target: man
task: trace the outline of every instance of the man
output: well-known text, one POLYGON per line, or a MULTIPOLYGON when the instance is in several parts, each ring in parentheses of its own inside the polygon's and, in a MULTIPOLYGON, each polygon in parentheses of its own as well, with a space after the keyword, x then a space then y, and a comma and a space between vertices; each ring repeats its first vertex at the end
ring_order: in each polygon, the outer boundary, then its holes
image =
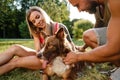
POLYGON ((83 33, 83 39, 85 43, 85 45, 79 49, 82 51, 84 51, 88 46, 92 48, 94 48, 98 46, 100 46, 106 43, 106 28, 108 24, 110 17, 110 12, 107 5, 106 6, 106 1, 105 1, 101 3, 99 3, 99 0, 88 0, 90 1, 82 0, 69 0, 70 2, 73 6, 78 6, 79 8, 80 6, 79 11, 85 11, 90 13, 91 14, 95 14, 95 17, 96 21, 95 25, 93 29, 89 29, 83 33), (79 5, 76 4, 76 2, 79 2, 79 5), (101 32, 102 30, 102 34, 101 32))
POLYGON ((100 3, 98 4, 104 3, 102 2, 106 1, 109 6, 109 8, 111 12, 111 16, 107 30, 107 41, 104 45, 97 47, 92 50, 88 52, 77 52, 79 54, 75 54, 76 52, 70 52, 64 60, 66 64, 70 64, 75 63, 79 61, 83 61, 96 62, 112 62, 119 68, 111 75, 111 79, 114 80, 120 80, 120 30, 119 32, 120 28, 120 1, 118 0, 107 0, 107 1, 105 0, 70 0, 70 2, 73 1, 76 3, 72 5, 76 6, 79 10, 80 11, 84 9, 83 7, 84 5, 80 5, 80 1, 86 1, 87 4, 86 5, 87 6, 88 6, 87 3, 90 7, 89 1, 96 1, 100 3))

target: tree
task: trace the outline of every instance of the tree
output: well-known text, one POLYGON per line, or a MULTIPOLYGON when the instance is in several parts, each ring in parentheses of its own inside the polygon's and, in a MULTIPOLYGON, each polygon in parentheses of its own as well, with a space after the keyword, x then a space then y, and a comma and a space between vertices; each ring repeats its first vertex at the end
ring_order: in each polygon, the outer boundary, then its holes
MULTIPOLYGON (((0 3, 1 7, 0 8, 0 16, 1 14, 0 19, 0 38, 4 38, 9 37, 7 38, 12 37, 14 36, 14 33, 12 32, 16 31, 17 28, 15 28, 15 23, 14 16, 15 18, 14 13, 15 12, 13 12, 16 7, 14 5, 14 0, 1 0, 0 3)), ((17 37, 18 35, 15 34, 17 37)))
POLYGON ((74 23, 73 32, 74 38, 79 39, 83 38, 82 37, 83 32, 88 29, 93 27, 93 25, 90 21, 81 19, 75 22, 74 23))
POLYGON ((65 20, 68 20, 69 19, 68 15, 69 17, 69 11, 67 9, 66 3, 62 2, 59 2, 59 0, 42 0, 42 1, 38 3, 38 7, 39 6, 44 9, 51 18, 53 20, 59 22, 61 22, 65 20))
POLYGON ((25 20, 23 23, 22 21, 20 25, 19 26, 19 27, 21 38, 30 38, 29 31, 27 27, 27 24, 25 20))

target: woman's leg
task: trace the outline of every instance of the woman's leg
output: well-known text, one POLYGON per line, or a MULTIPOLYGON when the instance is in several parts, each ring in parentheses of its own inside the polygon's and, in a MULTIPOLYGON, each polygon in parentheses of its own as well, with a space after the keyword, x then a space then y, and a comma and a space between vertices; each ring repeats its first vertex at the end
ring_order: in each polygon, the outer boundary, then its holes
POLYGON ((12 45, 12 46, 5 51, 6 52, 0 53, 0 65, 2 65, 8 62, 15 56, 24 57, 24 56, 35 55, 36 53, 36 51, 32 49, 19 45, 12 45))
POLYGON ((1 66, 0 67, 0 75, 1 75, 10 71, 16 68, 21 68, 19 67, 24 68, 35 70, 43 69, 43 65, 44 61, 41 59, 37 58, 37 56, 27 56, 25 57, 20 57, 14 58, 9 62, 1 66))

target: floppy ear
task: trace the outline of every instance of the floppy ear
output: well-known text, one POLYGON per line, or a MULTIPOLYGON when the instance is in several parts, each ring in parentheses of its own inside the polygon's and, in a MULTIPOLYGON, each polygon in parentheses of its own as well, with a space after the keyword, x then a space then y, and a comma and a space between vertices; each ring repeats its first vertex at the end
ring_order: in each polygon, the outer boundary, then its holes
POLYGON ((56 34, 56 37, 61 40, 63 40, 66 36, 65 32, 63 28, 60 28, 56 34))

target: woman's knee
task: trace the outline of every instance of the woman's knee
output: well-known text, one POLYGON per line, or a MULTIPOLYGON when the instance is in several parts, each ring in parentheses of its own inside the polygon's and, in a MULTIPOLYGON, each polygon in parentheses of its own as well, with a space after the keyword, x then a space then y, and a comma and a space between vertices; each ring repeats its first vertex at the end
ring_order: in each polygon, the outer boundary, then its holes
POLYGON ((15 53, 19 51, 20 50, 20 46, 16 44, 13 45, 8 49, 9 53, 13 54, 14 56, 15 54, 15 53))
POLYGON ((11 53, 17 56, 21 57, 25 56, 36 55, 36 51, 32 49, 25 47, 21 45, 15 44, 16 45, 12 45, 11 49, 11 53))

